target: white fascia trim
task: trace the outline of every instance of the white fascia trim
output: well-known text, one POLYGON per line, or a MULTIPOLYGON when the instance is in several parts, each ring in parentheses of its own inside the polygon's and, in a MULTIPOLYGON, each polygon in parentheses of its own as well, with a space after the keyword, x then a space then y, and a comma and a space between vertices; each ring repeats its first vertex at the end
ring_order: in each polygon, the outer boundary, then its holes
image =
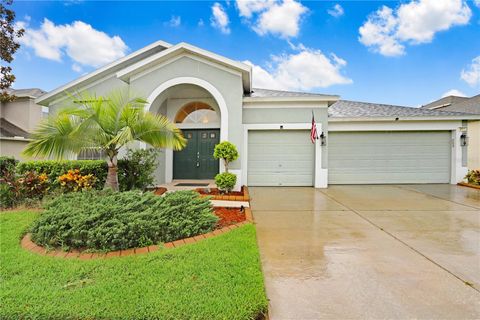
POLYGON ((27 141, 25 142, 33 141, 32 139, 18 136, 14 137, 0 137, 0 140, 15 141, 27 141))
POLYGON ((147 58, 132 65, 117 73, 117 77, 128 83, 130 78, 134 74, 142 71, 149 67, 150 65, 158 63, 158 60, 170 58, 169 56, 184 52, 200 56, 209 60, 240 71, 246 78, 243 80, 245 88, 245 91, 250 91, 251 87, 251 66, 230 59, 200 48, 191 45, 186 43, 182 42, 147 58))
MULTIPOLYGON (((241 163, 242 171, 241 173, 242 183, 248 185, 248 135, 249 131, 256 130, 311 130, 311 123, 285 123, 287 124, 278 123, 276 124, 243 124, 243 153, 241 163)), ((316 140, 315 147, 315 160, 314 166, 315 168, 313 184, 315 188, 326 188, 328 181, 328 169, 322 169, 322 148, 319 140, 316 140)), ((322 127, 321 123, 316 123, 318 132, 322 132, 322 127)))
POLYGON ((47 93, 39 97, 35 101, 35 103, 42 105, 49 99, 58 94, 89 79, 107 71, 112 68, 121 64, 156 47, 170 48, 172 45, 166 42, 159 40, 122 58, 115 61, 90 73, 70 82, 47 93))
POLYGON ((401 116, 397 117, 393 116, 389 117, 357 117, 341 118, 329 117, 327 122, 368 122, 366 121, 373 122, 388 122, 411 121, 438 121, 461 120, 480 120, 480 115, 471 114, 473 115, 446 116, 430 116, 408 117, 403 117, 401 116))
MULTIPOLYGON (((222 70, 223 71, 227 72, 236 76, 242 77, 241 72, 226 67, 220 64, 214 62, 210 60, 203 59, 202 57, 197 56, 187 53, 181 53, 179 55, 162 62, 158 64, 151 68, 145 70, 130 77, 128 82, 130 83, 148 74, 164 67, 175 62, 176 61, 184 57, 188 57, 189 58, 206 64, 222 70)), ((121 79, 120 73, 117 73, 116 76, 117 78, 121 79)))
POLYGON ((340 97, 335 95, 329 96, 323 96, 315 97, 311 96, 305 97, 306 96, 292 97, 243 97, 243 103, 254 103, 277 102, 330 102, 334 102, 338 101, 340 97))
POLYGON ((243 103, 243 108, 246 109, 292 109, 296 108, 299 109, 303 108, 310 109, 324 109, 328 108, 328 102, 324 101, 294 101, 290 102, 280 101, 276 101, 274 102, 265 102, 257 103, 249 102, 243 103))

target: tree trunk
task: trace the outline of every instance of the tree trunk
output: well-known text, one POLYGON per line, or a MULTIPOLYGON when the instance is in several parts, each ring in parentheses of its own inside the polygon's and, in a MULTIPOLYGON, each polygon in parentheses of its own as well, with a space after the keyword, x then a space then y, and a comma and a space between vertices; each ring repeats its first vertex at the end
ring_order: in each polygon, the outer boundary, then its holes
POLYGON ((111 157, 109 157, 107 161, 108 165, 108 172, 104 188, 107 189, 111 189, 115 191, 119 191, 118 175, 117 156, 116 154, 111 157))

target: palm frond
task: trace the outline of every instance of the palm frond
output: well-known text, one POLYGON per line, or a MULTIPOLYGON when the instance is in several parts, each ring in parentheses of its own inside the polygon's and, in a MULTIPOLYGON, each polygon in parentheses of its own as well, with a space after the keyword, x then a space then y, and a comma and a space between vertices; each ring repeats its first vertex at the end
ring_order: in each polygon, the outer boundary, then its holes
POLYGON ((133 129, 135 139, 145 142, 157 148, 171 148, 175 150, 181 150, 186 144, 186 140, 183 136, 182 132, 169 120, 165 116, 153 114, 148 112, 144 112, 138 121, 134 124, 133 129))

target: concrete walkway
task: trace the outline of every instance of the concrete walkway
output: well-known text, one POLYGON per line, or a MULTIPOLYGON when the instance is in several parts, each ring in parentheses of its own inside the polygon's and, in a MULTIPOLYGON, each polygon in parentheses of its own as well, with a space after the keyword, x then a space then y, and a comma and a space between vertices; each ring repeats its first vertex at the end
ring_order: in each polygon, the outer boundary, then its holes
POLYGON ((257 226, 257 233, 270 308, 270 319, 408 319, 480 319, 480 191, 463 187, 441 185, 403 186, 332 186, 324 190, 309 188, 250 188, 252 209, 257 226))

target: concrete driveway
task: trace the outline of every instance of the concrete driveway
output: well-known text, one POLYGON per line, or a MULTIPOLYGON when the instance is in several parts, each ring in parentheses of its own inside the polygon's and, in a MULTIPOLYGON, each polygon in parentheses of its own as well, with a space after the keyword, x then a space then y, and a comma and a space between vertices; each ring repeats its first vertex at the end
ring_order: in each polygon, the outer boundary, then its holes
POLYGON ((448 185, 402 185, 398 186, 332 186, 324 190, 309 188, 250 188, 253 213, 257 226, 257 233, 270 308, 270 319, 357 319, 361 318, 432 319, 480 319, 480 190, 448 185))

